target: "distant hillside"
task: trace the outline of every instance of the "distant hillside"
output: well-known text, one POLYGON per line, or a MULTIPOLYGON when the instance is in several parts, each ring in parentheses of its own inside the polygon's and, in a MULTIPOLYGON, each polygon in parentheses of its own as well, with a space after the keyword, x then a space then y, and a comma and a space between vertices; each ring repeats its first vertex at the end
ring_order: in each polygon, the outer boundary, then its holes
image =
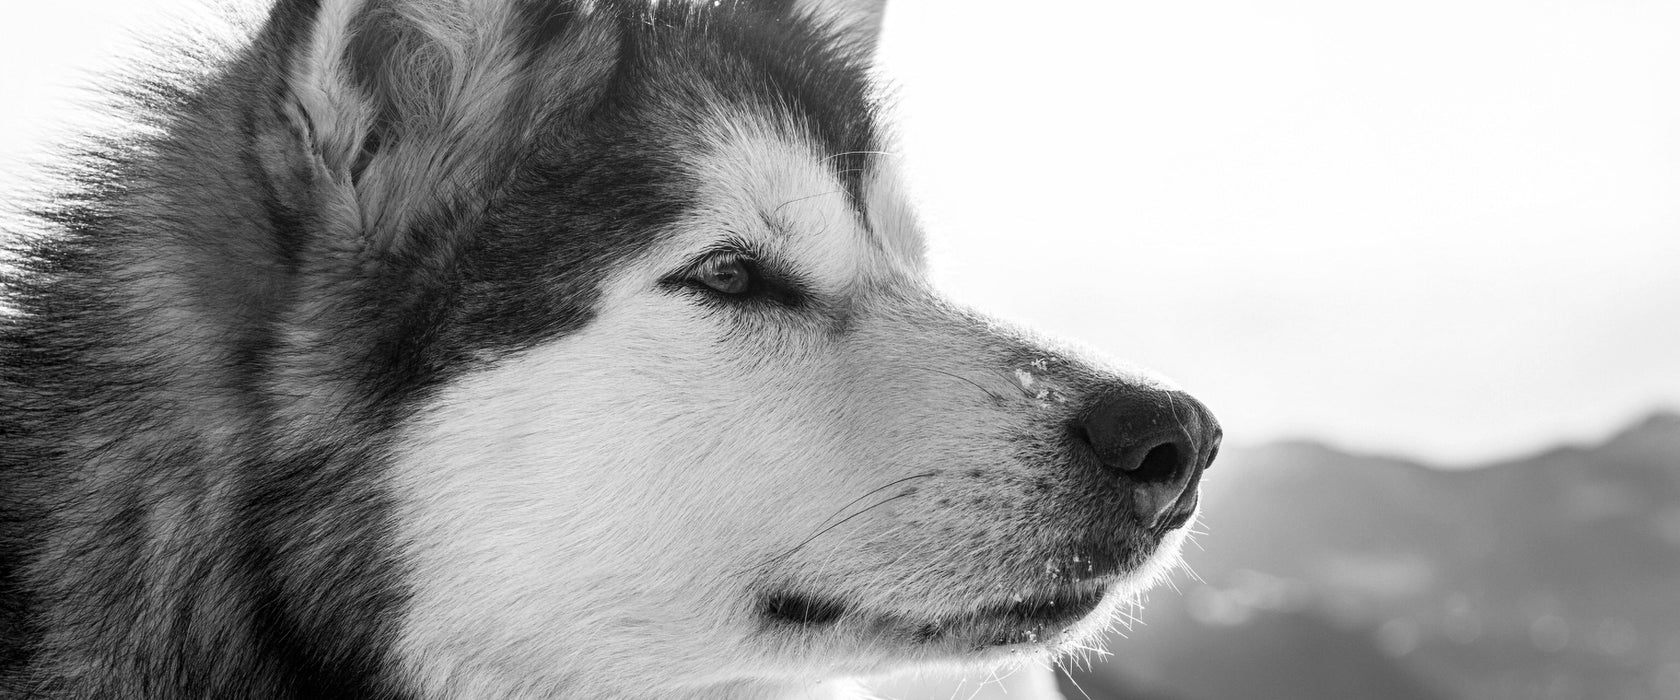
MULTIPOLYGON (((1203 582, 1176 576, 1181 595, 1167 588, 1153 593, 1138 628, 1107 644, 1114 657, 1075 679, 1094 698, 1164 698, 1184 700, 1448 699, 1563 698, 1680 700, 1680 415, 1662 412, 1591 448, 1563 448, 1474 470, 1441 471, 1403 460, 1353 455, 1312 443, 1281 444, 1223 455, 1206 481, 1204 531, 1186 557, 1203 582)), ((1071 698, 1083 697, 1070 685, 1063 690, 1071 698)))

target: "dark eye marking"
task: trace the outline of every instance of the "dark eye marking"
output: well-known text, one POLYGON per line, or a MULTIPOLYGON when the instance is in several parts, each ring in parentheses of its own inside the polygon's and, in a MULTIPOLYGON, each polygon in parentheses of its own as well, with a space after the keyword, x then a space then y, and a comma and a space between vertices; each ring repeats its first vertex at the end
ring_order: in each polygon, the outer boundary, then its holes
POLYGON ((794 275, 781 271, 777 267, 760 262, 759 257, 747 252, 741 247, 732 245, 710 251, 700 256, 683 269, 662 279, 661 284, 670 287, 687 289, 699 292, 719 302, 746 304, 767 302, 786 307, 797 308, 805 305, 810 296, 805 287, 794 275))

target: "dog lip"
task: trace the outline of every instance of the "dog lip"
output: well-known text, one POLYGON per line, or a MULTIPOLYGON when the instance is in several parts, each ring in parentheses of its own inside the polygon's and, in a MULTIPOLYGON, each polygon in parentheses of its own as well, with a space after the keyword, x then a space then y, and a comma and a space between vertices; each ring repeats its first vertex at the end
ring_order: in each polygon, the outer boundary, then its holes
POLYGON ((974 649, 1045 641, 1090 615, 1102 603, 1106 590, 1106 586, 1080 586, 1073 588, 1065 588, 1029 597, 1017 596, 1014 600, 983 606, 971 613, 959 615, 941 625, 949 635, 977 640, 974 649))
POLYGON ((945 615, 915 627, 908 636, 918 645, 948 643, 958 644, 969 653, 978 653, 996 647, 1047 642, 1090 615, 1100 606, 1107 591, 1106 585, 1062 586, 1030 595, 1022 594, 1000 602, 983 603, 968 611, 945 615))
POLYGON ((792 592, 780 592, 764 596, 760 602, 760 615, 769 622, 806 627, 830 626, 846 614, 848 607, 845 603, 834 599, 792 592))
POLYGON ((899 613, 872 615, 837 599, 805 593, 782 591, 761 596, 758 613, 769 625, 813 632, 851 620, 846 626, 861 622, 865 628, 881 632, 893 628, 916 644, 957 644, 971 652, 979 652, 989 648, 1046 641, 1088 616, 1102 603, 1107 586, 1081 584, 1076 586, 1060 586, 1053 590, 1017 595, 1004 600, 980 603, 970 610, 942 615, 931 619, 909 617, 899 613))

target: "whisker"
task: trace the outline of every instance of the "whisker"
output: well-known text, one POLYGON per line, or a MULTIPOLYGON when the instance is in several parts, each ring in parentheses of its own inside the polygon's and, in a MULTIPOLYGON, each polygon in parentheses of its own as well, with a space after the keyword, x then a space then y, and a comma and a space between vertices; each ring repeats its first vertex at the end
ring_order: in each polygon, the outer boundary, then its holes
POLYGON ((1206 581, 1186 562, 1180 562, 1180 565, 1191 578, 1197 582, 1205 585, 1206 581))
POLYGON ((935 471, 914 475, 892 481, 863 494, 842 506, 818 524, 819 528, 857 503, 872 495, 898 484, 917 479, 935 476, 935 471))
POLYGON ((1020 385, 1020 383, 1001 370, 994 370, 995 374, 1004 380, 1006 384, 1016 388, 1024 398, 1034 399, 1039 398, 1025 387, 1020 385))
POLYGON ((852 514, 826 527, 802 541, 786 552, 741 573, 748 573, 754 570, 765 568, 790 558, 805 546, 819 537, 851 520, 887 503, 913 495, 913 492, 906 492, 882 500, 852 514))
POLYGON ((1103 657, 1112 656, 1112 652, 1106 650, 1098 647, 1076 644, 1069 643, 1068 646, 1079 651, 1097 655, 1103 657))
POLYGON ((1003 396, 971 379, 957 374, 934 368, 918 366, 912 366, 912 368, 945 375, 967 383, 979 389, 996 401, 1001 402, 1007 400, 1003 396))
POLYGON ((1058 670, 1066 676, 1070 683, 1084 696, 1086 700, 1094 700, 1091 695, 1080 686, 1074 678, 1072 672, 1064 665, 1057 661, 1058 670))
POLYGON ((1115 613, 1117 619, 1127 630, 1131 630, 1137 625, 1141 625, 1142 622, 1141 617, 1133 612, 1125 610, 1120 610, 1115 613))

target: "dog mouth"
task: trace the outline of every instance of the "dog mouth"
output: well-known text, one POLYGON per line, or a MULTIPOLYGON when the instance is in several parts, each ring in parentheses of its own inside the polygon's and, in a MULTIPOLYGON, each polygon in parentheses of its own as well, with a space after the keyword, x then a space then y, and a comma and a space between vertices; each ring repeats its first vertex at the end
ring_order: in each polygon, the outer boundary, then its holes
POLYGON ((1000 600, 981 600, 966 610, 926 617, 871 611, 836 598, 796 592, 779 592, 762 597, 760 613, 768 626, 812 632, 844 626, 856 626, 859 631, 900 638, 919 646, 960 646, 971 652, 996 647, 1049 642, 1097 610, 1108 590, 1104 585, 1089 582, 1036 592, 1016 594, 1000 600))
MULTIPOLYGON (((920 613, 898 607, 878 607, 847 596, 815 592, 804 584, 769 585, 757 598, 757 609, 763 632, 786 639, 786 635, 887 640, 937 653, 965 655, 1019 645, 1057 646, 1072 638, 1066 635, 1099 610, 1112 590, 1132 588, 1148 572, 1163 542, 1164 533, 1136 534, 1132 539, 1089 541, 1057 547, 1058 556, 1044 560, 1044 567, 1021 589, 1004 584, 961 605, 940 604, 938 613, 920 613)), ((1178 524, 1169 524, 1165 530, 1177 529, 1178 524)))

